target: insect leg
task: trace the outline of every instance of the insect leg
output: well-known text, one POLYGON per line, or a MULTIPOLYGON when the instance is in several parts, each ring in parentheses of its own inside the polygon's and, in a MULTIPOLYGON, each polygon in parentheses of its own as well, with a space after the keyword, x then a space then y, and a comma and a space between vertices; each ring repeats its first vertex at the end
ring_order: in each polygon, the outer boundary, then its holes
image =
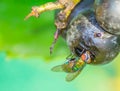
POLYGON ((84 48, 80 49, 81 48, 75 48, 75 53, 79 56, 81 56, 85 51, 85 49, 84 48))

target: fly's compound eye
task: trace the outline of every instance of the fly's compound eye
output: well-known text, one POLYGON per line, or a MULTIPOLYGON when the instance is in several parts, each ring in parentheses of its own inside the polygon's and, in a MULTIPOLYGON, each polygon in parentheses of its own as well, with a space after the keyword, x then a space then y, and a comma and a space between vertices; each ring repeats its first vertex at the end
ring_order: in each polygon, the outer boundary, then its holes
POLYGON ((91 63, 91 60, 90 53, 91 52, 87 51, 81 55, 81 59, 85 62, 87 63, 91 63))

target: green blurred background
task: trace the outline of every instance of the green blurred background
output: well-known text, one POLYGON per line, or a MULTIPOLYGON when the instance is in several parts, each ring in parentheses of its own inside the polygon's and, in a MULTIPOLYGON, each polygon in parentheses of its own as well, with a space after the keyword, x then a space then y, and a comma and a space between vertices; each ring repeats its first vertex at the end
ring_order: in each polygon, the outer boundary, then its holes
POLYGON ((59 39, 56 44, 52 55, 50 55, 49 50, 50 45, 52 44, 54 32, 55 32, 54 19, 54 11, 49 11, 42 14, 41 14, 39 18, 32 17, 26 21, 24 21, 24 17, 30 12, 32 6, 37 6, 53 0, 22 0, 18 1, 14 0, 1 0, 0 3, 0 91, 54 91, 120 91, 120 56, 114 59, 114 61, 106 65, 96 66, 88 65, 77 78, 73 81, 69 83, 65 81, 65 79, 66 73, 55 73, 50 70, 54 65, 60 64, 64 62, 67 55, 69 55, 69 50, 65 42, 62 38, 59 39))

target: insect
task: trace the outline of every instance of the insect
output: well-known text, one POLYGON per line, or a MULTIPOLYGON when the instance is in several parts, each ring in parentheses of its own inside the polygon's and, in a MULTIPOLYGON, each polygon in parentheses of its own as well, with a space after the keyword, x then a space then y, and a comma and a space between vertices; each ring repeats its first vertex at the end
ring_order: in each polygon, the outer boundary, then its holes
MULTIPOLYGON (((106 7, 110 7, 113 8, 111 4, 112 1, 117 4, 116 1, 119 2, 119 0, 95 0, 83 0, 76 2, 72 8, 69 8, 70 12, 68 15, 64 14, 66 15, 62 15, 67 17, 62 19, 67 21, 65 21, 66 24, 64 28, 61 28, 61 32, 58 30, 56 34, 55 32, 55 41, 58 37, 59 33, 60 32, 61 35, 65 40, 73 55, 69 58, 67 60, 64 64, 56 66, 52 68, 52 71, 59 72, 65 72, 69 74, 66 76, 66 80, 69 81, 73 81, 71 80, 75 79, 85 66, 87 64, 99 65, 100 64, 106 64, 110 62, 119 54, 120 48, 120 44, 119 27, 119 18, 120 18, 118 15, 120 12, 118 11, 117 15, 113 17, 112 22, 106 19, 107 15, 105 15, 105 18, 103 18, 104 13, 105 12, 100 12, 101 8, 100 8, 102 5, 102 10, 104 11, 104 4, 108 4, 105 8, 105 11, 110 12, 106 14, 108 14, 111 12, 109 8, 106 8, 106 7), (118 25, 117 29, 116 30, 113 28, 117 26, 111 25, 110 26, 108 25, 115 22, 118 25), (113 20, 117 18, 115 17, 119 17, 118 20, 113 20), (95 8, 94 6, 95 4, 95 8)), ((66 9, 63 9, 63 10, 59 12, 56 20, 58 19, 59 21, 60 17, 59 16, 61 12, 62 12, 66 9)), ((53 48, 54 45, 53 44, 51 48, 53 48)), ((65 23, 63 22, 58 22, 61 23, 65 23)), ((73 1, 75 0, 71 0, 69 1, 73 1)), ((56 41, 53 42, 53 43, 54 44, 56 41)), ((54 4, 53 7, 55 4, 54 2, 54 4)))
POLYGON ((85 63, 90 63, 91 59, 90 55, 89 57, 89 52, 88 51, 84 51, 86 52, 82 53, 81 58, 80 57, 70 58, 67 59, 67 63, 66 61, 64 64, 56 66, 52 68, 52 71, 57 72, 65 72, 69 74, 66 76, 66 81, 69 81, 67 82, 71 81, 77 77, 85 66, 87 64, 85 63))

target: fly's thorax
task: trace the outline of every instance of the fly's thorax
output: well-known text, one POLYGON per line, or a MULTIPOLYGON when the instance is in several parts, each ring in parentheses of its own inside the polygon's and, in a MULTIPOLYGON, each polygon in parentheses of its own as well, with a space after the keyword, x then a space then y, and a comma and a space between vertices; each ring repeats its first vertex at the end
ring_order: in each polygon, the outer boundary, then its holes
POLYGON ((76 57, 75 60, 71 60, 66 62, 67 63, 64 63, 62 67, 64 71, 70 73, 75 72, 82 69, 84 67, 85 63, 84 61, 79 58, 81 57, 76 57))
POLYGON ((62 65, 63 70, 66 72, 70 73, 74 72, 73 69, 72 69, 76 62, 76 60, 75 59, 71 59, 69 60, 62 65))
POLYGON ((81 69, 85 66, 85 62, 83 60, 79 59, 78 59, 72 69, 73 69, 74 73, 75 72, 79 70, 83 70, 81 69))

